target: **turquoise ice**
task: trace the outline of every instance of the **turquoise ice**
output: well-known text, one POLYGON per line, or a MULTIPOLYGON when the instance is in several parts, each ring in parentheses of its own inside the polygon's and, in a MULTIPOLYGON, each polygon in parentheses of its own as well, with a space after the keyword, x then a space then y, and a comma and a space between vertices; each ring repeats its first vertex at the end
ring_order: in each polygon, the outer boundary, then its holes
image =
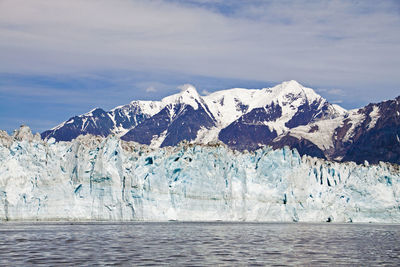
POLYGON ((296 150, 263 148, 253 153, 234 151, 220 144, 208 145, 182 144, 178 146, 155 149, 135 143, 122 141, 117 137, 102 138, 91 136, 81 136, 71 142, 42 141, 39 136, 33 136, 28 127, 23 127, 11 137, 4 132, 0 132, 0 220, 105 220, 118 221, 135 220, 158 221, 174 220, 191 221, 237 221, 364 222, 400 223, 400 166, 383 163, 377 165, 331 162, 306 156, 300 157, 296 150))

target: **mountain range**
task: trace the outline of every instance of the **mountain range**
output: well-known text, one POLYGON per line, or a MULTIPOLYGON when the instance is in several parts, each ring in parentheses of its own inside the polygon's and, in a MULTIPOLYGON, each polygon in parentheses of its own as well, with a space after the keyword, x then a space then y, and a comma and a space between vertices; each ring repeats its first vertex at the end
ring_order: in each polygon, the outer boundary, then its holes
POLYGON ((87 113, 73 117, 57 126, 40 134, 43 139, 55 138, 56 141, 69 141, 81 135, 89 134, 102 136, 115 135, 126 141, 133 141, 153 147, 174 146, 185 140, 192 143, 211 143, 222 142, 234 149, 251 151, 264 146, 279 148, 286 146, 297 149, 299 153, 335 161, 348 161, 376 163, 382 161, 400 164, 400 96, 395 99, 368 105, 360 109, 348 110, 329 102, 314 91, 292 80, 280 84, 270 88, 256 89, 247 89, 237 88, 218 91, 202 97, 192 85, 184 85, 181 92, 164 98, 160 101, 135 101, 108 111, 96 108, 87 113))

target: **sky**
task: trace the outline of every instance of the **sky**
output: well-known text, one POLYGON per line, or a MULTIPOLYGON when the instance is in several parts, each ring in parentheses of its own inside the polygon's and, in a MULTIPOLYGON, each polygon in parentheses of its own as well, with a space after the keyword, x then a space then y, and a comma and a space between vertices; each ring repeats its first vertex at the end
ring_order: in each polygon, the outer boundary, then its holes
POLYGON ((180 85, 189 83, 194 85, 201 94, 234 87, 255 88, 269 87, 293 78, 305 86, 312 88, 329 101, 349 109, 361 107, 371 102, 380 102, 400 95, 400 0, 367 1, 343 0, 329 1, 317 1, 301 0, 293 1, 229 0, 57 0, 0 0, 0 129, 11 132, 22 124, 29 125, 34 132, 42 132, 75 115, 84 113, 97 106, 107 110, 134 100, 158 100, 168 95, 179 92, 180 85))

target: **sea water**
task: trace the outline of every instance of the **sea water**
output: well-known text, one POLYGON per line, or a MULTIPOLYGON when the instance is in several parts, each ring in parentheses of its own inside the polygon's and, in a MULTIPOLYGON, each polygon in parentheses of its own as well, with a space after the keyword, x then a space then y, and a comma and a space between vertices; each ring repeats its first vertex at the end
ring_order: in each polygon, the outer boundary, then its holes
POLYGON ((313 265, 317 266, 330 265, 378 265, 395 266, 400 264, 400 225, 356 224, 340 224, 324 223, 320 224, 300 223, 236 223, 214 222, 162 222, 106 223, 11 223, 0 223, 0 265, 14 266, 43 265, 59 266, 68 265, 85 266, 108 265, 133 265, 160 266, 164 265, 181 266, 237 266, 250 265, 254 266, 275 265, 313 265))

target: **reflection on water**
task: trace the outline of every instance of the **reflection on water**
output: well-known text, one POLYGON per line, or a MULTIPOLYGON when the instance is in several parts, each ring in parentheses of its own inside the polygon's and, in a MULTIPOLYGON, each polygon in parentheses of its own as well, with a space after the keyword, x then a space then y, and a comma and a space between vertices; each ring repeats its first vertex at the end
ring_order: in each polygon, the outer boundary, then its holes
POLYGON ((289 224, 273 223, 192 223, 170 222, 163 223, 36 223, 32 224, 12 223, 0 224, 0 265, 30 265, 39 264, 56 266, 69 265, 89 266, 114 264, 121 265, 196 265, 200 266, 209 265, 231 266, 240 265, 338 265, 342 264, 353 265, 400 265, 400 225, 327 224, 305 224, 295 223, 289 224))

